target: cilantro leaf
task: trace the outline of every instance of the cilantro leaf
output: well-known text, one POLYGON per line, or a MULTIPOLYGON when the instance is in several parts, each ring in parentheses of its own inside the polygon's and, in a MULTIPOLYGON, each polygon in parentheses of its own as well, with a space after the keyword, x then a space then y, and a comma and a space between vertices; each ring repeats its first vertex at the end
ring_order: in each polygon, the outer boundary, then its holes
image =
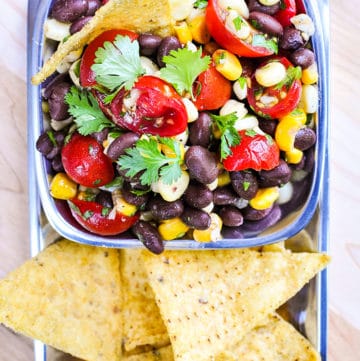
POLYGON ((192 85, 198 76, 209 67, 210 61, 210 56, 206 56, 202 57, 202 50, 200 49, 194 52, 186 48, 179 48, 179 49, 171 51, 169 55, 164 56, 162 60, 167 65, 160 70, 161 77, 166 81, 172 84, 178 93, 183 96, 185 92, 191 93, 190 94, 193 99, 192 85))
POLYGON ((281 89, 285 86, 288 90, 289 89, 295 80, 300 79, 302 75, 302 71, 300 66, 292 67, 294 66, 289 66, 286 71, 286 75, 284 79, 279 83, 275 86, 275 88, 280 90, 281 89))
POLYGON ((264 35, 260 34, 256 34, 253 36, 252 45, 252 46, 256 46, 265 48, 271 51, 276 54, 278 53, 278 45, 275 39, 266 39, 264 35))
POLYGON ((141 139, 136 142, 134 147, 127 149, 126 153, 119 158, 117 162, 122 170, 127 170, 126 176, 132 177, 141 172, 140 180, 143 185, 150 185, 161 178, 164 184, 170 184, 177 180, 181 175, 181 169, 180 165, 181 161, 181 152, 179 144, 177 141, 170 138, 153 137, 141 139), (162 153, 159 147, 159 143, 167 146, 174 152, 175 157, 169 157, 162 153))
POLYGON ((83 135, 88 135, 93 133, 98 132, 108 127, 113 127, 115 126, 104 114, 101 110, 95 97, 89 92, 85 91, 86 90, 81 91, 73 85, 70 90, 65 97, 65 101, 69 106, 69 113, 73 116, 74 120, 78 127, 78 132, 83 135))
POLYGON ((242 26, 244 22, 242 18, 239 16, 235 18, 234 17, 233 22, 234 26, 236 30, 236 31, 240 31, 242 26))
POLYGON ((203 9, 207 7, 208 3, 208 1, 206 0, 196 0, 193 5, 195 7, 193 8, 203 9))
POLYGON ((139 44, 136 40, 132 42, 128 36, 117 35, 113 43, 106 41, 103 46, 98 48, 95 54, 95 64, 93 64, 91 68, 95 73, 97 82, 111 91, 124 87, 126 90, 130 90, 139 76, 145 73, 140 61, 139 48, 139 44))
POLYGON ((210 114, 211 117, 215 122, 220 131, 221 135, 220 150, 221 160, 225 159, 228 156, 232 154, 231 147, 239 144, 241 140, 237 130, 236 130, 234 126, 237 119, 236 111, 229 114, 221 116, 217 115, 210 114))

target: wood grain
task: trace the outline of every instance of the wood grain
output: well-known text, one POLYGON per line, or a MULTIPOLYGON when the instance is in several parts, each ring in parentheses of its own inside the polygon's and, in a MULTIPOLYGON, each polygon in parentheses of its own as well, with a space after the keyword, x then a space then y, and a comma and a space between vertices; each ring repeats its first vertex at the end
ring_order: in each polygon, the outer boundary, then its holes
MULTIPOLYGON (((360 52, 359 43, 360 25, 359 21, 360 5, 358 0, 338 0, 331 2, 331 116, 331 205, 330 212, 331 222, 330 235, 332 263, 329 269, 330 285, 329 352, 328 361, 356 361, 360 359, 360 323, 359 319, 360 291, 360 238, 358 229, 360 196, 360 149, 358 145, 360 137, 360 126, 358 106, 360 99, 359 72, 360 66, 360 52)), ((26 56, 26 16, 27 2, 23 0, 13 0, 9 2, 3 2, 0 14, 0 106, 1 113, 0 167, 0 278, 23 263, 29 257, 28 198, 27 178, 26 121, 26 87, 25 78, 26 56)), ((33 361, 32 341, 0 326, 0 361, 33 361)))

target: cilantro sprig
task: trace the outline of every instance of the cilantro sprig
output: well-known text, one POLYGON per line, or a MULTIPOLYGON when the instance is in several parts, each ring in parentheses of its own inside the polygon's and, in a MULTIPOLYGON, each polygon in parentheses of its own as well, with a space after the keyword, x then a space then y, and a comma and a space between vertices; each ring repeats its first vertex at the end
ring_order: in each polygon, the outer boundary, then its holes
POLYGON ((300 66, 292 67, 294 66, 289 66, 286 71, 286 75, 284 79, 279 83, 277 84, 275 88, 280 90, 281 89, 285 86, 288 90, 289 89, 295 80, 300 79, 302 75, 302 71, 300 66))
POLYGON ((207 7, 208 3, 208 1, 206 0, 196 0, 193 5, 195 9, 196 8, 201 9, 205 9, 207 7))
POLYGON ((278 52, 278 45, 276 40, 274 39, 268 39, 262 34, 255 34, 253 37, 252 42, 252 46, 256 46, 265 48, 271 51, 275 54, 279 53, 278 52))
POLYGON ((241 140, 237 130, 234 128, 235 123, 238 118, 235 112, 229 114, 221 116, 222 115, 210 115, 212 119, 220 130, 221 136, 220 150, 221 160, 225 159, 228 156, 232 154, 231 147, 235 146, 239 144, 241 140))
POLYGON ((174 139, 162 137, 151 137, 141 139, 136 142, 134 147, 127 149, 126 153, 119 158, 117 162, 122 170, 127 170, 126 176, 132 177, 141 172, 140 180, 143 185, 150 185, 158 181, 160 178, 164 184, 171 184, 181 177, 181 151, 180 144, 174 139), (162 153, 158 144, 166 146, 171 149, 171 150, 175 157, 169 157, 162 153))
POLYGON ((65 101, 69 106, 69 113, 73 116, 74 120, 78 127, 78 132, 85 136, 97 132, 101 131, 105 128, 109 127, 111 128, 115 126, 104 114, 101 110, 95 97, 89 92, 85 90, 80 90, 73 85, 70 90, 65 97, 65 101))
POLYGON ((128 36, 117 35, 113 43, 108 41, 104 42, 103 47, 98 48, 95 54, 95 64, 93 64, 91 68, 94 72, 97 83, 108 89, 112 92, 120 89, 124 87, 126 90, 130 90, 139 76, 143 75, 145 72, 141 64, 139 50, 139 44, 137 40, 132 41, 128 36))
POLYGON ((210 62, 210 56, 206 56, 202 57, 202 50, 192 51, 187 48, 179 48, 179 49, 171 51, 169 55, 164 56, 162 60, 167 65, 160 70, 160 74, 163 79, 173 85, 178 93, 183 96, 187 91, 191 96, 194 99, 192 88, 194 82, 199 75, 204 71, 208 69, 210 62))

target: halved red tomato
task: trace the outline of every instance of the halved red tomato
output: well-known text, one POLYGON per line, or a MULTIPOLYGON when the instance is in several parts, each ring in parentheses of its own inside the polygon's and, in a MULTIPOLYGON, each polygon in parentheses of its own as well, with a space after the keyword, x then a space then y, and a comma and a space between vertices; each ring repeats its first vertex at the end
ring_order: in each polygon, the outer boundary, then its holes
MULTIPOLYGON (((256 82, 255 71, 251 79, 251 86, 248 90, 247 97, 248 102, 252 109, 259 115, 266 118, 281 118, 295 109, 299 102, 301 97, 301 90, 302 88, 300 80, 296 79, 295 78, 291 84, 285 84, 280 87, 277 85, 266 88, 263 87, 256 82), (276 100, 275 105, 266 105, 260 102, 263 95, 269 96, 276 100)), ((268 60, 260 65, 260 67, 264 66, 270 62, 275 61, 281 62, 287 69, 292 65, 288 59, 284 57, 276 57, 268 60)))
POLYGON ((96 57, 95 54, 99 47, 102 47, 105 41, 113 42, 118 34, 119 35, 128 36, 132 40, 137 39, 138 35, 134 32, 122 29, 116 29, 112 30, 109 30, 102 33, 93 40, 90 43, 85 50, 80 64, 80 84, 84 87, 90 87, 96 85, 95 74, 91 69, 96 57))
POLYGON ((110 109, 113 121, 120 126, 133 131, 138 134, 144 134, 144 133, 162 136, 174 136, 185 131, 187 126, 187 111, 181 98, 170 84, 159 78, 147 75, 139 78, 130 92, 120 91, 110 105, 110 109))
POLYGON ((297 11, 296 0, 282 0, 281 3, 281 8, 274 16, 281 24, 284 27, 292 25, 290 19, 294 16, 296 15, 297 11))
POLYGON ((253 57, 260 57, 272 55, 274 52, 268 48, 258 46, 254 46, 239 38, 225 26, 227 9, 222 9, 218 0, 209 0, 206 10, 206 25, 211 35, 220 46, 240 56, 253 57))
POLYGON ((232 154, 225 158, 223 161, 224 168, 229 171, 237 171, 251 169, 258 171, 263 170, 269 170, 275 168, 279 163, 280 151, 275 141, 270 136, 257 133, 251 130, 239 130, 240 142, 238 145, 231 147, 232 154))
POLYGON ((216 69, 214 64, 212 63, 209 68, 200 74, 196 80, 193 92, 195 95, 195 99, 194 103, 198 110, 202 111, 205 110, 214 110, 222 107, 231 96, 232 88, 230 81, 223 77, 216 69))
POLYGON ((98 203, 93 201, 88 201, 75 198, 68 201, 68 202, 72 215, 79 224, 90 232, 100 235, 108 236, 122 233, 130 228, 139 218, 139 214, 137 213, 132 216, 126 216, 120 213, 105 207, 98 203))

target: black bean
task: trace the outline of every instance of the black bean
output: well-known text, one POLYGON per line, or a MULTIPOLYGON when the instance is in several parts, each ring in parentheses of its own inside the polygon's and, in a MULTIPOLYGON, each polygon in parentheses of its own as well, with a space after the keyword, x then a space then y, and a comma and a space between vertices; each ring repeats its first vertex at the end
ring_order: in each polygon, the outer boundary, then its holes
POLYGON ((213 193, 213 201, 215 205, 229 205, 233 204, 237 201, 239 197, 238 196, 232 189, 233 188, 228 187, 224 186, 226 187, 220 187, 215 189, 213 193))
POLYGON ((201 210, 195 208, 185 207, 185 208, 181 216, 182 221, 190 227, 193 228, 201 230, 205 230, 209 228, 211 224, 211 218, 209 214, 201 210))
POLYGON ((257 29, 258 29, 263 32, 272 36, 275 36, 280 37, 283 33, 283 27, 275 18, 270 15, 258 11, 254 11, 249 14, 249 20, 252 25, 257 29))
POLYGON ((86 13, 85 12, 85 16, 93 16, 97 10, 101 7, 101 1, 99 0, 87 0, 88 2, 88 9, 86 13))
POLYGON ((259 210, 252 208, 249 204, 248 206, 243 209, 242 208, 242 213, 245 220, 253 221, 257 221, 262 219, 266 217, 271 211, 272 207, 267 208, 263 210, 259 210))
POLYGON ((80 31, 93 17, 94 16, 83 16, 85 17, 81 17, 73 22, 70 27, 70 33, 71 35, 80 31))
POLYGON ((163 39, 159 36, 155 35, 152 34, 144 33, 138 37, 138 40, 140 48, 140 54, 144 56, 150 56, 154 54, 157 50, 162 40, 163 39))
POLYGON ((149 198, 149 193, 147 192, 143 193, 142 191, 140 194, 135 191, 137 190, 133 188, 130 183, 126 182, 123 183, 122 191, 122 195, 125 200, 125 201, 138 207, 145 207, 146 204, 149 198))
POLYGON ((270 135, 274 138, 277 125, 278 125, 278 121, 274 119, 267 119, 258 117, 259 124, 259 128, 264 132, 270 135))
POLYGON ((273 15, 280 10, 280 6, 281 2, 279 2, 273 5, 269 6, 263 5, 256 0, 249 0, 248 3, 248 7, 250 11, 258 11, 266 14, 273 15))
POLYGON ((63 120, 69 117, 68 108, 69 110, 68 104, 65 103, 65 95, 70 91, 71 85, 66 82, 62 82, 57 84, 53 87, 50 95, 48 99, 49 108, 49 112, 52 119, 57 120, 63 120))
POLYGON ((217 162, 216 155, 205 148, 200 146, 190 146, 185 155, 185 162, 188 169, 191 177, 201 183, 205 184, 209 184, 216 180, 218 175, 219 171, 217 167, 217 162))
POLYGON ((161 254, 164 250, 164 244, 158 231, 157 228, 152 225, 148 222, 142 221, 137 221, 132 227, 132 231, 137 237, 144 245, 148 249, 155 254, 161 254))
POLYGON ((169 54, 171 50, 175 50, 179 48, 181 48, 181 44, 177 37, 173 36, 168 36, 164 38, 163 38, 158 48, 157 57, 157 62, 160 67, 166 66, 164 65, 166 64, 162 61, 163 57, 169 54))
POLYGON ((193 183, 190 183, 184 195, 184 199, 187 204, 192 207, 201 209, 209 205, 213 200, 213 194, 211 190, 205 185, 200 183, 195 182, 191 182, 193 183))
POLYGON ((294 144, 295 148, 296 148, 302 151, 306 150, 313 146, 316 142, 316 134, 314 130, 308 127, 304 127, 299 130, 296 134, 294 144))
POLYGON ((92 137, 99 143, 101 144, 102 143, 107 139, 109 132, 109 128, 104 128, 104 129, 98 132, 92 133, 91 136, 92 137))
POLYGON ((88 12, 88 0, 55 0, 52 7, 51 12, 51 16, 57 20, 61 22, 72 22, 88 12))
POLYGON ((289 58, 292 63, 296 66, 300 66, 303 70, 307 68, 315 62, 315 57, 313 51, 309 49, 305 48, 300 48, 291 53, 289 58))
POLYGON ((221 231, 221 233, 224 239, 240 239, 244 238, 244 234, 241 226, 237 227, 230 227, 224 226, 221 231))
POLYGON ((41 134, 36 143, 36 149, 41 153, 48 159, 51 160, 55 158, 60 152, 63 145, 65 136, 62 132, 56 132, 51 130, 45 132, 41 134))
POLYGON ((241 198, 248 200, 252 199, 256 195, 258 188, 258 182, 256 177, 252 171, 238 171, 234 172, 230 172, 231 183, 234 190, 241 198))
POLYGON ((201 112, 198 118, 194 123, 190 123, 189 132, 189 141, 191 145, 198 145, 202 146, 206 148, 209 146, 211 138, 211 118, 209 114, 205 112, 201 112))
POLYGON ((269 187, 280 186, 289 182, 292 173, 291 169, 287 163, 282 159, 280 159, 279 165, 274 168, 270 170, 261 170, 258 174, 258 183, 260 187, 264 188, 269 187))
POLYGON ((58 154, 52 159, 51 164, 51 166, 53 170, 57 173, 62 172, 64 172, 64 168, 62 163, 62 159, 60 154, 58 154))
POLYGON ((151 212, 154 217, 158 220, 166 220, 171 219, 176 217, 180 217, 183 212, 184 208, 183 202, 181 200, 177 200, 172 202, 168 202, 160 197, 155 197, 150 200, 148 204, 148 208, 151 212))
POLYGON ((111 209, 112 209, 114 205, 113 204, 112 196, 110 192, 101 190, 96 196, 95 199, 95 201, 104 207, 111 209))
POLYGON ((310 148, 304 152, 305 162, 303 170, 309 172, 310 172, 313 170, 315 162, 315 151, 314 147, 312 147, 310 148))
POLYGON ((121 135, 114 140, 109 146, 107 150, 107 154, 113 161, 117 161, 121 155, 125 154, 126 149, 132 147, 139 138, 140 137, 136 134, 131 132, 128 132, 121 135))
POLYGON ((68 73, 62 73, 58 74, 49 80, 44 87, 43 94, 44 99, 48 99, 50 96, 53 89, 55 85, 65 82, 70 83, 70 79, 68 73))
POLYGON ((224 225, 230 227, 237 227, 243 224, 244 219, 242 214, 239 209, 233 206, 225 206, 220 209, 219 214, 219 215, 222 220, 224 225))
POLYGON ((279 45, 280 48, 286 50, 295 50, 304 45, 304 40, 301 35, 301 33, 299 30, 292 27, 286 27, 284 30, 282 37, 280 38, 279 45))
POLYGON ((301 170, 304 168, 305 164, 305 160, 306 156, 305 158, 304 154, 299 163, 295 164, 289 164, 289 168, 290 167, 292 171, 301 170))

